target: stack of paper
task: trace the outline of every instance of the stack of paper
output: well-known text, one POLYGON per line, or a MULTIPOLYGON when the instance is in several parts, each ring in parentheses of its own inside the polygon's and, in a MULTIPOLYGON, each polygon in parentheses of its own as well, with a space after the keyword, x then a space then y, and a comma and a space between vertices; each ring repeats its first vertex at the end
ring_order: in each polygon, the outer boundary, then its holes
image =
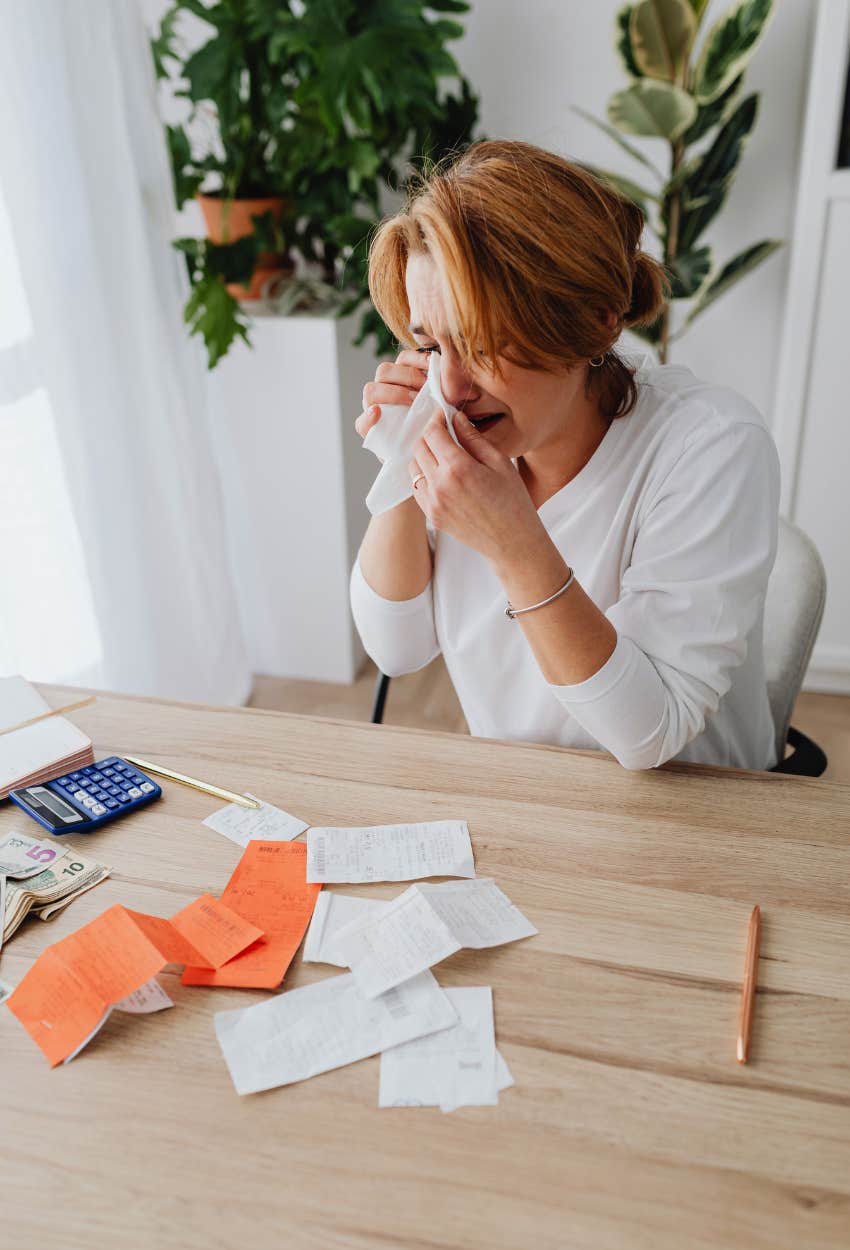
POLYGON ((412 885, 379 912, 367 914, 336 931, 330 947, 339 962, 350 967, 359 988, 367 998, 374 998, 439 962, 464 947, 478 949, 500 945, 537 934, 537 930, 490 879, 471 881, 412 885))
POLYGON ((351 975, 342 975, 286 993, 246 1009, 216 1013, 215 1031, 237 1093, 248 1094, 299 1081, 379 1053, 399 1043, 446 1028, 458 1020, 453 1006, 432 975, 427 972, 373 1001, 362 998, 351 975))
POLYGON ((447 1111, 463 1105, 495 1105, 500 1090, 513 1082, 495 1047, 491 989, 486 988, 441 991, 428 967, 464 946, 479 948, 501 944, 533 935, 538 931, 490 879, 412 886, 392 901, 324 894, 318 900, 305 945, 304 959, 350 965, 352 975, 335 977, 245 1010, 218 1013, 215 1030, 238 1093, 251 1093, 294 1082, 383 1051, 381 1105, 437 1105, 447 1111))
POLYGON ((50 710, 47 702, 22 676, 0 678, 0 799, 5 798, 12 789, 57 777, 93 762, 94 757, 91 740, 69 721, 60 716, 54 716, 20 729, 11 728, 50 710))
POLYGON ((55 915, 83 893, 97 885, 109 876, 110 868, 75 850, 70 850, 62 843, 18 833, 10 833, 0 841, 0 915, 3 919, 0 946, 13 935, 27 915, 31 913, 45 920, 55 915))
POLYGON ((148 1012, 171 1004, 148 984, 167 963, 187 963, 216 969, 263 935, 219 901, 206 894, 168 920, 114 906, 70 936, 50 946, 38 959, 9 998, 8 1005, 53 1065, 72 1059, 101 1028, 112 1009, 148 1012))
POLYGON ((514 1083, 508 1068, 495 1046, 492 993, 490 987, 446 988, 446 993, 458 1016, 457 1023, 447 1029, 402 1044, 384 1051, 381 1058, 379 1103, 381 1107, 437 1106, 446 1112, 465 1106, 486 1106, 498 1104, 498 1092, 514 1083))

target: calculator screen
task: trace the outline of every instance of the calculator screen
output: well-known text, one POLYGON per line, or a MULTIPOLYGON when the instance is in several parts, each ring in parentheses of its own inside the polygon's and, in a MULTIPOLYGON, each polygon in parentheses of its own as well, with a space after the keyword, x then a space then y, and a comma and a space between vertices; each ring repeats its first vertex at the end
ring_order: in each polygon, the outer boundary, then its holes
POLYGON ((33 787, 30 792, 42 806, 46 808, 65 823, 69 823, 73 821, 80 821, 82 818, 76 810, 52 792, 43 787, 33 787))

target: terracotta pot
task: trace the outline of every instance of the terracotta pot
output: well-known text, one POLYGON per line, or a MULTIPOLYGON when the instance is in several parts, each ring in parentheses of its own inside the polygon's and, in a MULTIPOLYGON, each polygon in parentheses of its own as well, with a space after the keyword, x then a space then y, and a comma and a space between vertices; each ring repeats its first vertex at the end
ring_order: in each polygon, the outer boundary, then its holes
MULTIPOLYGON (((279 221, 286 203, 281 197, 273 197, 227 200, 222 197, 198 194, 196 198, 202 209, 209 239, 214 243, 231 243, 254 232, 253 217, 269 212, 279 221)), ((271 284, 294 273, 294 264, 288 252, 261 252, 247 286, 239 283, 227 284, 227 291, 239 300, 259 300, 271 284)))

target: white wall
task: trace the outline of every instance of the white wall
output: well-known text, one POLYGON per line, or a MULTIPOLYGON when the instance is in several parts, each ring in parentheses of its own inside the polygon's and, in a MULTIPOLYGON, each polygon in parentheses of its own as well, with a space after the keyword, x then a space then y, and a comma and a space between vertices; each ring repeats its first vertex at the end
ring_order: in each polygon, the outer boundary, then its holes
MULTIPOLYGON (((464 19, 468 33, 454 48, 461 66, 481 96, 481 127, 488 136, 521 139, 639 178, 641 167, 592 126, 569 110, 573 104, 604 118, 608 96, 628 83, 613 43, 614 18, 623 0, 473 0, 473 9, 464 19)), ((775 16, 748 70, 744 88, 761 93, 760 114, 727 203, 706 237, 721 262, 748 244, 765 237, 790 238, 792 223, 815 0, 777 0, 775 16)), ((672 349, 672 356, 685 362, 700 376, 733 386, 751 399, 770 421, 788 268, 787 247, 710 308, 672 349)), ((665 160, 667 147, 663 140, 639 140, 657 163, 665 160)), ((707 11, 707 25, 730 7, 730 0, 712 0, 707 11)))

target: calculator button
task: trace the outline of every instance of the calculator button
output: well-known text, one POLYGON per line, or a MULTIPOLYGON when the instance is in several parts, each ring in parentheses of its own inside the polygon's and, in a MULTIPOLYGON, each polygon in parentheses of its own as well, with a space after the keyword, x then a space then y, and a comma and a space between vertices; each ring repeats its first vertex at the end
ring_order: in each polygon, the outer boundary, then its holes
POLYGON ((130 771, 128 766, 119 763, 115 765, 115 771, 124 774, 128 773, 130 771))
POLYGON ((143 794, 149 794, 154 792, 154 786, 149 782, 143 782, 140 787, 143 794))
POLYGON ((121 792, 119 788, 115 785, 108 787, 108 794, 113 797, 119 796, 121 792))
POLYGON ((118 802, 123 805, 125 805, 131 802, 131 799, 126 795, 122 794, 119 795, 118 802))
POLYGON ((107 798, 105 804, 106 808, 113 810, 119 808, 119 803, 113 798, 107 798))
POLYGON ((90 774, 90 780, 94 782, 101 782, 103 779, 101 772, 94 772, 90 774))
POLYGON ((103 788, 99 787, 95 793, 95 798, 100 801, 103 801, 108 796, 106 792, 103 788))
POLYGON ((88 796, 82 789, 78 789, 73 795, 74 799, 81 803, 84 803, 88 796))
POLYGON ((78 771, 73 773, 69 776, 74 780, 79 780, 83 774, 78 771))
POLYGON ((94 816, 99 816, 105 814, 106 808, 103 804, 99 803, 95 803, 91 809, 94 816))
POLYGON ((92 809, 96 805, 94 799, 89 795, 85 795, 83 799, 81 800, 81 804, 88 809, 92 809))
POLYGON ((103 773, 105 777, 110 778, 114 778, 115 774, 115 770, 111 767, 103 768, 103 773))
POLYGON ((92 782, 84 779, 80 784, 82 789, 89 792, 93 791, 96 788, 92 782))
POLYGON ((131 799, 136 799, 142 797, 142 791, 138 787, 134 786, 129 789, 128 793, 131 799))

